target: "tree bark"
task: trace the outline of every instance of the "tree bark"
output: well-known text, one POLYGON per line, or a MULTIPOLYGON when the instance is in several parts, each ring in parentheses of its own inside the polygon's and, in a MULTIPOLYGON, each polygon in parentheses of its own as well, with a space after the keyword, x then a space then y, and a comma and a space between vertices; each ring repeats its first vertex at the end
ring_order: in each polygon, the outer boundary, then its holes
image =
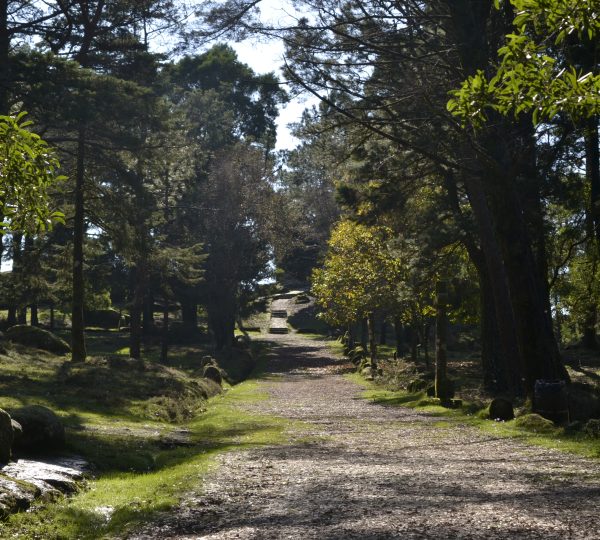
POLYGON ((403 332, 403 326, 400 317, 394 317, 394 325, 396 349, 396 355, 399 359, 403 352, 404 339, 403 332))
POLYGON ((0 0, 0 115, 9 115, 9 91, 10 83, 9 62, 10 44, 11 38, 8 26, 8 0, 0 0))
POLYGON ((155 328, 154 321, 154 297, 151 290, 148 291, 144 298, 143 319, 143 334, 147 336, 153 334, 155 328))
POLYGON ((137 263, 131 270, 131 281, 133 290, 130 314, 130 358, 141 359, 142 325, 142 317, 144 294, 143 271, 137 263))
POLYGON ((597 247, 600 253, 600 157, 598 127, 598 118, 596 116, 588 120, 584 134, 586 158, 586 177, 590 185, 590 210, 593 227, 594 236, 596 240, 597 247))
POLYGON ((184 327, 188 330, 195 331, 197 327, 198 320, 197 313, 197 305, 195 302, 184 299, 182 299, 180 303, 181 303, 181 309, 182 319, 184 327))
POLYGON ((35 303, 30 306, 30 315, 31 325, 34 326, 38 327, 39 325, 38 309, 38 305, 35 303))
POLYGON ((160 357, 160 363, 166 363, 168 358, 169 338, 168 339, 169 329, 169 314, 168 301, 169 300, 165 299, 165 305, 163 309, 162 324, 161 352, 160 357))
POLYGON ((436 355, 435 378, 435 393, 436 397, 442 400, 446 400, 450 398, 447 371, 447 328, 448 322, 447 318, 448 286, 446 282, 441 281, 436 284, 436 355))
POLYGON ((86 133, 85 126, 81 122, 78 133, 75 196, 75 207, 73 239, 72 297, 71 329, 72 362, 85 362, 87 355, 85 337, 84 308, 84 257, 83 252, 85 232, 84 184, 85 178, 85 147, 86 133))
POLYGON ((376 367, 377 359, 377 343, 375 329, 375 317, 373 312, 370 312, 366 318, 367 326, 369 341, 369 348, 371 363, 374 369, 376 367))

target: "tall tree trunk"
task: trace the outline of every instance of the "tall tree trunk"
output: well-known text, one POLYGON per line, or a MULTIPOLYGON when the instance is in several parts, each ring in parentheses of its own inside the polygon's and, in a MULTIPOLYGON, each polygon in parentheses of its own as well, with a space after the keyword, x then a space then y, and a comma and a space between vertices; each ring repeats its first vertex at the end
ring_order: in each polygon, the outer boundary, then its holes
POLYGON ((560 379, 569 380, 568 374, 564 368, 553 332, 547 295, 547 286, 542 283, 532 250, 532 245, 524 217, 524 210, 513 178, 497 173, 487 184, 493 209, 496 232, 501 248, 509 284, 510 298, 515 318, 519 347, 523 364, 523 374, 526 392, 531 396, 536 379, 560 379))
MULTIPOLYGON (((464 182, 478 229, 485 266, 485 271, 489 279, 495 312, 500 345, 506 366, 507 383, 511 392, 517 394, 522 393, 522 378, 524 371, 522 355, 520 350, 515 318, 513 310, 506 271, 497 240, 494 233, 492 217, 480 179, 467 174, 464 178, 464 182)), ((474 253, 470 253, 471 259, 474 260, 474 253)))
POLYGON ((27 324, 27 306, 23 306, 18 308, 17 313, 17 320, 18 324, 24 325, 27 324))
POLYGON ((30 306, 30 309, 31 325, 34 326, 38 327, 39 325, 38 308, 38 304, 35 303, 30 306))
POLYGON ((8 0, 0 0, 0 115, 9 115, 9 92, 10 82, 9 63, 10 41, 10 34, 8 26, 8 0))
POLYGON ((377 343, 375 329, 375 316, 373 312, 370 312, 366 318, 368 332, 369 342, 369 348, 371 363, 374 368, 376 367, 377 359, 377 343))
POLYGON ((8 305, 7 318, 7 326, 13 326, 17 324, 17 310, 16 306, 12 305, 8 305))
POLYGON ((442 400, 446 400, 450 398, 448 377, 447 376, 447 328, 448 322, 447 317, 448 287, 447 283, 442 281, 436 284, 436 354, 435 377, 435 393, 436 397, 442 400))
POLYGON ((379 341, 380 345, 385 345, 387 341, 387 322, 385 318, 386 317, 384 317, 381 323, 380 328, 380 337, 379 341))
POLYGON ((394 320, 395 342, 395 348, 397 359, 401 356, 403 352, 404 339, 403 332, 403 326, 400 317, 395 317, 394 320))
POLYGON ((188 330, 192 331, 196 330, 198 321, 197 312, 197 303, 193 301, 186 299, 181 299, 181 310, 183 326, 188 330))
POLYGON ((599 252, 598 247, 594 239, 594 227, 593 212, 588 209, 586 216, 586 227, 587 241, 585 247, 585 256, 590 267, 589 278, 587 282, 586 292, 586 296, 583 300, 582 341, 583 346, 591 350, 597 350, 599 346, 596 334, 596 330, 598 315, 598 300, 596 292, 596 284, 599 252))
POLYGON ((361 321, 360 332, 361 346, 365 352, 365 354, 368 350, 368 322, 366 318, 362 318, 361 321))
POLYGON ((593 225, 593 230, 599 252, 600 252, 600 157, 598 127, 598 117, 596 116, 588 120, 584 135, 585 140, 586 162, 586 177, 590 185, 590 208, 591 218, 593 225))
MULTIPOLYGON (((481 352, 484 387, 490 391, 502 392, 510 390, 509 373, 511 362, 505 355, 509 354, 518 349, 512 314, 509 309, 509 305, 507 301, 500 309, 507 310, 506 317, 508 322, 505 328, 513 342, 511 347, 505 345, 500 335, 497 317, 497 308, 495 300, 499 295, 508 299, 507 279, 502 271, 502 264, 499 260, 492 261, 492 256, 486 258, 482 250, 473 238, 471 223, 463 214, 460 204, 456 182, 454 176, 450 171, 444 174, 444 181, 450 205, 456 220, 462 228, 464 232, 462 240, 470 259, 477 271, 479 286, 479 318, 481 342, 481 352), (499 265, 497 277, 502 275, 503 285, 494 291, 494 286, 488 270, 490 264, 499 265)), ((495 249, 497 259, 499 255, 499 249, 494 241, 491 222, 489 220, 489 210, 486 211, 485 201, 479 200, 479 222, 487 236, 487 243, 481 243, 488 245, 488 249, 495 249)), ((476 189, 472 197, 481 197, 481 192, 476 189)))
POLYGON ((349 324, 347 328, 347 333, 348 337, 347 346, 348 350, 350 350, 354 349, 355 345, 355 331, 354 326, 353 324, 349 324))
POLYGON ((84 257, 83 253, 85 232, 84 183, 85 177, 85 146, 86 134, 85 125, 81 123, 78 132, 75 196, 75 207, 73 239, 72 300, 71 328, 72 362, 84 362, 87 356, 85 340, 84 305, 84 257))
POLYGON ((167 299, 165 299, 165 304, 163 309, 162 324, 161 350, 160 359, 160 363, 166 363, 168 358, 169 338, 168 333, 169 335, 169 303, 167 299))
POLYGON ((131 282, 133 290, 130 314, 130 358, 141 359, 142 325, 142 317, 144 294, 143 270, 138 262, 131 270, 131 282))
POLYGON ((151 290, 148 291, 144 298, 143 319, 143 334, 147 336, 153 334, 154 330, 154 296, 151 290))

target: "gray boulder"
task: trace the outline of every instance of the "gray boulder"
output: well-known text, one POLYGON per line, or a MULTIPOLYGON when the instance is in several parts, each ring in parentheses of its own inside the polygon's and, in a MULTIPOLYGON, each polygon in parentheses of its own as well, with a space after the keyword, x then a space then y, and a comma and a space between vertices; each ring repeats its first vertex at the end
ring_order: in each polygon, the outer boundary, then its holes
POLYGON ((10 415, 4 410, 0 408, 0 463, 7 463, 11 457, 11 449, 13 445, 14 437, 12 424, 10 415))
POLYGON ((12 411, 12 417, 22 426, 22 434, 20 438, 15 441, 14 449, 37 454, 42 454, 46 452, 62 448, 65 443, 65 432, 64 427, 59 417, 51 410, 43 406, 37 405, 31 405, 12 411))
POLYGON ((14 419, 11 418, 11 422, 13 433, 14 438, 13 443, 17 441, 22 437, 23 431, 22 427, 20 423, 14 419))
POLYGON ((34 326, 20 325, 16 325, 11 327, 7 330, 5 335, 7 340, 26 346, 44 350, 55 354, 62 355, 70 353, 71 349, 68 343, 54 334, 46 330, 34 326))

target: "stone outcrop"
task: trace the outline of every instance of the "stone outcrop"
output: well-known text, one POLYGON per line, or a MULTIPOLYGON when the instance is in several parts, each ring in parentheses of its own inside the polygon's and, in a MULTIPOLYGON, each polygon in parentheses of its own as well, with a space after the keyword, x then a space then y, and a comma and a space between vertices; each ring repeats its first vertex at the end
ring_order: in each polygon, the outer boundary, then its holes
POLYGON ((68 343, 54 334, 46 330, 34 326, 20 325, 16 325, 11 327, 6 331, 5 336, 6 340, 26 346, 43 350, 60 355, 65 355, 70 353, 71 349, 68 343))

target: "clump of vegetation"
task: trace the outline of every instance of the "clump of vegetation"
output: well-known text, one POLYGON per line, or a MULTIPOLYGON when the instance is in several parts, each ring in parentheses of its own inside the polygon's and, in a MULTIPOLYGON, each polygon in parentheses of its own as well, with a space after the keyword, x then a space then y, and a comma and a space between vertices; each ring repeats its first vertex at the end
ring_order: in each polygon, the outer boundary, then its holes
POLYGON ((600 438, 600 419, 589 419, 583 427, 583 431, 588 437, 597 439, 600 438))
POLYGON ((526 414, 515 419, 514 424, 520 428, 534 433, 547 434, 557 433, 557 428, 553 422, 535 413, 529 413, 531 414, 526 414))

